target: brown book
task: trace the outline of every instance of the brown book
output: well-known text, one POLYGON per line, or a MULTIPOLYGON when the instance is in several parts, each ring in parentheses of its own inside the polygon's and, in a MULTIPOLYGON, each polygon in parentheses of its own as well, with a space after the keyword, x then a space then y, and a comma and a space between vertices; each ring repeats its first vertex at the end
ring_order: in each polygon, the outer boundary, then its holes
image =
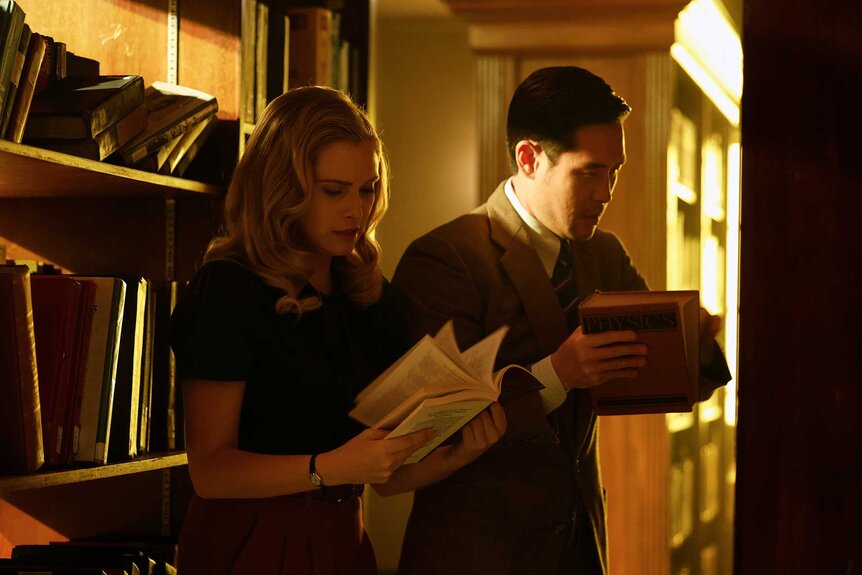
POLYGON ((28 473, 37 470, 44 462, 38 375, 29 268, 22 265, 1 265, 0 270, 0 397, 0 447, 0 474, 28 473))
POLYGON ((82 289, 81 283, 68 276, 60 275, 37 275, 31 275, 31 286, 33 307, 43 435, 46 466, 55 466, 61 464, 63 435, 69 431, 65 424, 66 404, 70 399, 69 388, 71 384, 72 368, 81 305, 82 289))
POLYGON ((32 144, 44 148, 97 161, 102 161, 123 145, 142 132, 147 124, 147 107, 143 103, 132 112, 91 139, 67 139, 33 140, 32 144))
POLYGON ((27 52, 23 66, 21 79, 10 114, 9 122, 6 128, 5 138, 20 144, 23 138, 25 126, 35 91, 35 85, 39 71, 43 63, 46 49, 46 43, 43 36, 37 33, 31 33, 27 52))
POLYGON ((583 333, 598 333, 613 330, 635 330, 639 341, 649 346, 645 366, 638 369, 638 377, 612 380, 590 389, 595 413, 602 415, 660 413, 690 411, 699 398, 699 291, 654 291, 596 292, 578 305, 583 333))
POLYGON ((24 140, 53 139, 91 139, 137 109, 144 101, 143 77, 136 75, 122 76, 74 76, 60 79, 34 96, 25 128, 24 140))
POLYGON ((331 42, 332 12, 328 9, 316 7, 305 7, 301 8, 291 8, 286 11, 289 21, 289 49, 288 84, 290 88, 308 85, 329 85, 331 77, 331 42))

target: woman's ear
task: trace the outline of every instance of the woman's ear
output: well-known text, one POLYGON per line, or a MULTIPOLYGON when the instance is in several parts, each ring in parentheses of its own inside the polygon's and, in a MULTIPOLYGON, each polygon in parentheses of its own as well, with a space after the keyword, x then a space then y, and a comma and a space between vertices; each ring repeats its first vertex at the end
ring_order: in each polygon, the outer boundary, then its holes
POLYGON ((541 146, 535 142, 527 140, 520 140, 515 147, 515 157, 519 173, 531 178, 535 175, 537 168, 538 158, 542 151, 541 146))

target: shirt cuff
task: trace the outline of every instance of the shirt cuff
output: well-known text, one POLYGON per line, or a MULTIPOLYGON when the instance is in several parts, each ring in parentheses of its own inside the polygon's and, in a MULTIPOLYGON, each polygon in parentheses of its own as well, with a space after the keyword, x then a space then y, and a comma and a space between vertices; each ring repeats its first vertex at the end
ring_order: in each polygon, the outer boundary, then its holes
POLYGON ((532 365, 531 371, 538 381, 544 385, 544 389, 539 391, 545 414, 549 413, 559 407, 566 399, 567 393, 554 369, 549 356, 532 365))

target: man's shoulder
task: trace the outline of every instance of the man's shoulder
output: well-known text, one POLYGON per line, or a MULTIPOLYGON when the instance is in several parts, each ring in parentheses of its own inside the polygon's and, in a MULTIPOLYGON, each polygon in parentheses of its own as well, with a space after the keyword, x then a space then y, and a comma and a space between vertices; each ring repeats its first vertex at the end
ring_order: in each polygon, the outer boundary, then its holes
POLYGON ((413 241, 411 247, 426 246, 443 243, 454 247, 469 246, 475 247, 489 242, 491 237, 491 222, 483 205, 469 213, 464 214, 434 228, 413 241))

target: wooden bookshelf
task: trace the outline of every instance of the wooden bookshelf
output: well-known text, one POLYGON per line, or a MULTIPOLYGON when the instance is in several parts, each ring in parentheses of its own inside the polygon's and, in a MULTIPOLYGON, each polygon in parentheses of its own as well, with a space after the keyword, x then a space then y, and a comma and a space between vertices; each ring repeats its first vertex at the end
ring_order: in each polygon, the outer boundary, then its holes
POLYGON ((77 483, 111 477, 141 473, 186 465, 188 461, 185 452, 176 452, 161 454, 150 454, 128 462, 108 464, 104 466, 68 469, 54 469, 27 475, 0 477, 0 497, 15 491, 43 488, 53 486, 77 483))
POLYGON ((223 189, 217 186, 180 178, 151 173, 68 155, 35 147, 0 140, 0 198, 45 198, 130 197, 217 196, 223 194, 223 189))

